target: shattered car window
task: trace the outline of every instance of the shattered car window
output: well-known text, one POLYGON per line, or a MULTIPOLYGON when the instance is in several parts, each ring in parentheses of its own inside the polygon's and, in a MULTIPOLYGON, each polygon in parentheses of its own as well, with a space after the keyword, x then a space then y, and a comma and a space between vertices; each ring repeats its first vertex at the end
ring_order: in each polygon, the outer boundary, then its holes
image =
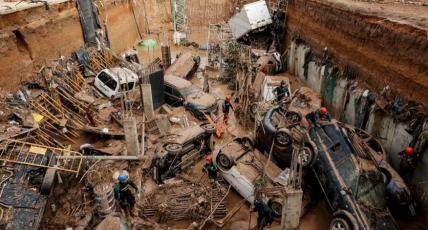
POLYGON ((354 184, 356 184, 358 180, 359 173, 356 169, 355 165, 354 164, 350 159, 346 159, 346 160, 336 165, 338 168, 339 175, 341 176, 344 182, 347 187, 352 188, 354 184))
POLYGON ((183 88, 179 90, 184 97, 186 98, 186 97, 197 93, 202 90, 197 86, 193 84, 185 88, 183 88))
POLYGON ((387 208, 386 198, 386 194, 385 185, 382 180, 379 180, 372 177, 368 175, 362 175, 360 177, 357 194, 357 199, 376 208, 383 209, 387 208))
POLYGON ((118 83, 109 75, 104 72, 103 72, 101 73, 100 73, 98 77, 101 82, 102 82, 112 90, 115 90, 117 86, 118 83))

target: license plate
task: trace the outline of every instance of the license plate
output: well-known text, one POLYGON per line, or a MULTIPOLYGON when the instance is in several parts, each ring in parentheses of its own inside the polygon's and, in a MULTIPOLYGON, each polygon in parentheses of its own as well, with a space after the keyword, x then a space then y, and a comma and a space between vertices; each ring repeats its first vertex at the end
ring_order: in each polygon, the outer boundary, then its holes
POLYGON ((413 216, 416 214, 415 207, 414 209, 413 205, 409 205, 409 208, 412 216, 413 216))

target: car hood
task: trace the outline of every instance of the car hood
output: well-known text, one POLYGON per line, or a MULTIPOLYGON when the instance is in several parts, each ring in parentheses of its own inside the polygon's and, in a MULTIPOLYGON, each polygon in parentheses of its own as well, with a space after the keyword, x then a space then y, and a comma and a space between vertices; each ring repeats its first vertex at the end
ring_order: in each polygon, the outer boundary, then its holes
POLYGON ((387 210, 377 209, 361 203, 363 202, 359 202, 360 204, 359 206, 366 218, 370 225, 371 230, 372 229, 381 230, 399 230, 398 226, 395 221, 391 214, 387 210))
POLYGON ((207 107, 211 106, 216 103, 216 101, 215 97, 206 93, 202 91, 200 91, 195 94, 189 95, 186 99, 187 102, 190 103, 197 105, 195 106, 207 107))

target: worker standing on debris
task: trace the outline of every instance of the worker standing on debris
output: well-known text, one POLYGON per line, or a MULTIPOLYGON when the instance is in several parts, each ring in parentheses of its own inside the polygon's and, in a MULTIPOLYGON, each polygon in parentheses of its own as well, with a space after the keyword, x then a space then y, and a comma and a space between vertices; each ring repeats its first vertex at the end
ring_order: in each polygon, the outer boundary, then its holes
POLYGON ((331 121, 331 117, 326 108, 324 107, 320 108, 315 111, 306 115, 306 120, 313 126, 319 126, 319 122, 322 121, 326 121, 330 122, 331 121))
POLYGON ((118 177, 119 183, 115 186, 114 191, 115 195, 115 199, 119 201, 120 206, 122 210, 124 210, 127 216, 129 217, 129 214, 135 217, 136 216, 138 215, 135 205, 136 202, 133 194, 130 190, 129 186, 132 186, 135 190, 139 191, 137 187, 132 181, 128 179, 128 175, 124 174, 120 174, 118 177), (128 204, 130 209, 128 211, 128 204))
POLYGON ((283 80, 282 79, 280 86, 276 87, 272 92, 275 96, 276 94, 277 100, 278 102, 284 100, 282 99, 287 98, 291 95, 289 95, 288 84, 283 80))
POLYGON ((398 154, 398 158, 401 159, 398 172, 403 179, 406 180, 411 173, 412 173, 413 169, 417 167, 419 155, 415 153, 414 148, 410 147, 409 147, 399 153, 398 154))
POLYGON ((234 111, 234 109, 230 101, 231 99, 231 97, 230 96, 226 96, 226 100, 222 103, 222 110, 224 114, 224 120, 225 124, 227 124, 229 119, 229 113, 231 107, 232 111, 234 111))
POLYGON ((263 230, 266 226, 270 226, 274 220, 272 213, 272 210, 263 202, 259 199, 255 199, 254 202, 254 208, 251 210, 254 212, 258 212, 257 224, 255 228, 257 230, 263 230))
POLYGON ((208 176, 210 180, 217 180, 217 173, 219 170, 217 164, 213 162, 212 156, 207 156, 206 159, 206 163, 203 165, 202 172, 204 172, 208 171, 208 176))

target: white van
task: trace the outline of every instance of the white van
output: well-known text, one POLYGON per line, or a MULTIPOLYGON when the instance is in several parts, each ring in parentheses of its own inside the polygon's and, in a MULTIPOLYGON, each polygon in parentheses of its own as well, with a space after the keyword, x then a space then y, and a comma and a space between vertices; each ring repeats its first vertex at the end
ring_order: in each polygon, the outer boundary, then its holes
POLYGON ((107 97, 111 100, 114 100, 120 98, 120 92, 125 93, 130 92, 135 90, 138 79, 138 77, 135 73, 130 70, 126 68, 121 68, 115 67, 117 68, 105 69, 103 70, 96 76, 94 84, 95 88, 102 94, 107 97), (119 87, 119 77, 120 78, 121 90, 119 87))

